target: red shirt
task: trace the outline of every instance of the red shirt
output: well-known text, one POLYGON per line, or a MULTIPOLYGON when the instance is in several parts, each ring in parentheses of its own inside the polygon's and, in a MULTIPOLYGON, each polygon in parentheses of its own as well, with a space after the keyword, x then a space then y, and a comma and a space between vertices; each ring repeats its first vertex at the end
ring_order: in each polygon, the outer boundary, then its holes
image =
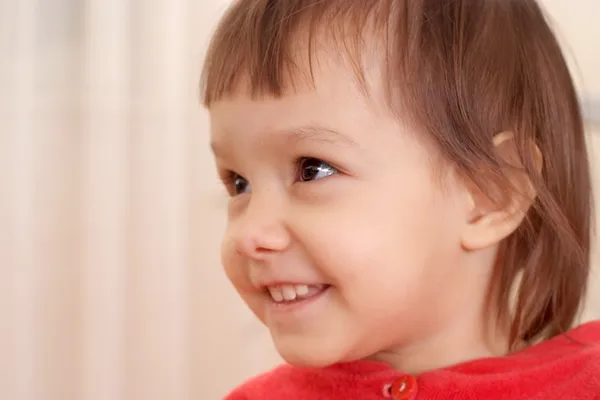
POLYGON ((571 400, 600 400, 600 320, 582 325, 572 330, 567 335, 561 335, 508 356, 471 361, 443 369, 427 372, 415 377, 395 370, 385 364, 367 361, 338 364, 323 369, 308 369, 284 365, 250 380, 230 393, 226 400, 378 400, 387 398, 413 400, 517 400, 521 399, 538 400, 566 399, 571 400))

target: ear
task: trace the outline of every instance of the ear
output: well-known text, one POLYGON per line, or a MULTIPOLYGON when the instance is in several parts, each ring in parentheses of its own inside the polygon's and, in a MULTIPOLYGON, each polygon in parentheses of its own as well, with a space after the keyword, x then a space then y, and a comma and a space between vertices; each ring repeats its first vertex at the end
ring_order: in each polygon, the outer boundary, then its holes
MULTIPOLYGON (((519 158, 513 132, 501 132, 494 137, 493 142, 497 153, 505 162, 514 167, 508 168, 503 172, 510 182, 510 186, 501 190, 496 189, 498 196, 488 197, 478 188, 471 184, 467 192, 469 204, 469 212, 467 216, 467 223, 462 238, 462 246, 467 250, 478 250, 497 244, 515 231, 523 221, 536 196, 536 192, 530 178, 522 168, 522 162, 519 158)), ((536 145, 536 164, 541 172, 542 160, 542 155, 536 145)))

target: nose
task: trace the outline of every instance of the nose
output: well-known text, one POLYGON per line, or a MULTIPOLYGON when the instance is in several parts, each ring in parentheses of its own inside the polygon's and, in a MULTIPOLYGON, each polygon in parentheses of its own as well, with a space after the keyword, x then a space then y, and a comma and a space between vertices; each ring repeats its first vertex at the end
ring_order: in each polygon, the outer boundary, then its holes
POLYGON ((255 197, 250 202, 242 214, 237 217, 235 232, 235 244, 237 253, 246 257, 257 260, 262 261, 271 254, 285 250, 290 245, 290 235, 283 218, 282 207, 267 201, 262 201, 255 197))

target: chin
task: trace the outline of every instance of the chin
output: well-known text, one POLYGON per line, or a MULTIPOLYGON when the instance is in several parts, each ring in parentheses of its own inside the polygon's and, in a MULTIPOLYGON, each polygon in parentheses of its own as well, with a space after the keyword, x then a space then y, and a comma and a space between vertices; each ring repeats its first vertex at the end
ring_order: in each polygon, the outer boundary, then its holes
POLYGON ((282 344, 275 341, 276 347, 279 354, 285 362, 296 367, 307 368, 322 368, 344 361, 344 357, 342 357, 339 350, 331 348, 325 349, 321 346, 299 345, 301 344, 294 345, 291 343, 282 344))
POLYGON ((338 362, 335 358, 327 358, 320 356, 314 356, 313 358, 311 354, 301 354, 293 352, 278 352, 282 358, 286 363, 296 367, 303 368, 324 368, 329 366, 338 362))

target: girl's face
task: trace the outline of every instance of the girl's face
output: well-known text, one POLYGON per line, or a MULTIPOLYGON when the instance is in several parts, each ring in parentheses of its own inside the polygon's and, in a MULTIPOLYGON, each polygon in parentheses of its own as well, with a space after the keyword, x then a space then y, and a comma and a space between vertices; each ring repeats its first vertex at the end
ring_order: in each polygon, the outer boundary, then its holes
POLYGON ((417 133, 403 126, 374 101, 369 101, 360 93, 348 71, 341 67, 332 67, 316 72, 316 88, 275 99, 252 100, 242 94, 211 105, 211 138, 217 166, 231 196, 228 208, 228 226, 223 240, 222 258, 226 273, 244 301, 268 328, 279 352, 290 363, 307 366, 320 366, 370 357, 400 348, 404 349, 435 340, 466 315, 478 312, 483 291, 481 274, 474 273, 461 246, 461 232, 466 224, 470 205, 468 195, 453 173, 447 172, 442 188, 435 171, 433 151, 420 140, 417 133))

